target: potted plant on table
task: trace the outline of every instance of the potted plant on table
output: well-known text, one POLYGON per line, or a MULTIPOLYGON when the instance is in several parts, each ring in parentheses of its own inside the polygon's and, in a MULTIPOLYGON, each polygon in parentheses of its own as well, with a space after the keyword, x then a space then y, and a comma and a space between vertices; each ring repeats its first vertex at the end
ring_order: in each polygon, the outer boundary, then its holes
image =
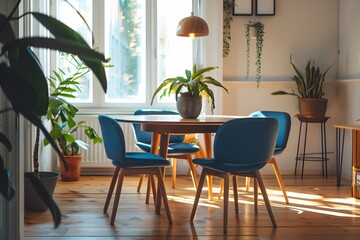
MULTIPOLYGON (((14 15, 20 4, 21 0, 16 2, 14 7, 10 14, 6 15, 0 13, 0 42, 2 46, 0 55, 1 59, 0 66, 0 85, 4 94, 11 105, 11 108, 7 108, 1 111, 2 113, 12 110, 17 114, 20 114, 41 130, 49 140, 53 148, 62 156, 62 154, 56 143, 51 137, 41 120, 41 116, 45 115, 49 106, 48 83, 37 57, 31 49, 31 47, 57 50, 70 53, 79 56, 92 70, 100 82, 103 89, 106 93, 107 82, 104 68, 102 64, 105 59, 104 55, 92 49, 78 33, 56 19, 41 13, 35 12, 27 12, 18 18, 14 15), (30 15, 42 24, 45 28, 51 32, 52 37, 31 36, 18 38, 13 29, 12 22, 16 23, 25 16, 30 15)), ((34 186, 34 190, 49 208, 53 216, 55 226, 59 226, 61 219, 61 212, 49 193, 44 187, 40 180, 40 176, 33 172, 29 177, 30 183, 34 186)), ((15 195, 15 190, 9 173, 4 166, 3 160, 0 156, 0 176, 1 182, 0 187, 1 192, 5 199, 9 200, 15 195)), ((1 144, 11 151, 11 144, 6 135, 1 132, 0 137, 1 144)))
POLYGON ((292 79, 295 81, 297 89, 297 93, 293 90, 290 92, 280 91, 276 91, 270 94, 275 95, 290 95, 298 97, 299 107, 300 116, 305 116, 324 117, 326 112, 328 99, 322 97, 325 95, 323 89, 323 85, 326 78, 326 74, 330 69, 333 63, 323 72, 322 72, 318 66, 316 66, 314 61, 308 61, 304 70, 303 71, 293 63, 292 59, 292 55, 290 55, 290 63, 294 70, 295 74, 292 79))
POLYGON ((177 102, 177 109, 179 113, 182 118, 195 119, 199 116, 202 106, 202 101, 201 97, 205 97, 209 103, 211 100, 211 113, 215 108, 215 100, 213 91, 209 87, 209 85, 213 85, 217 87, 222 87, 228 94, 228 89, 225 88, 221 83, 210 76, 204 76, 204 73, 209 72, 217 68, 218 67, 210 67, 199 69, 198 70, 195 63, 192 70, 185 70, 185 77, 181 76, 169 78, 165 79, 155 91, 152 97, 151 104, 153 104, 154 99, 157 94, 162 91, 160 97, 168 96, 173 93, 177 102))

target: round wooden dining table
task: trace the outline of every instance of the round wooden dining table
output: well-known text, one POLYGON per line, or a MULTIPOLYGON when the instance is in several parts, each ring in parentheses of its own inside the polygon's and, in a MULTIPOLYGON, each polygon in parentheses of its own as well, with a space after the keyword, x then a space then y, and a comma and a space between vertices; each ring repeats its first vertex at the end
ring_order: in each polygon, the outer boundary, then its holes
MULTIPOLYGON (((120 115, 114 117, 118 122, 133 123, 137 123, 141 124, 141 129, 144 131, 152 132, 151 153, 158 154, 166 159, 167 157, 167 151, 169 143, 169 139, 170 135, 175 134, 200 133, 204 136, 205 151, 207 159, 212 157, 212 147, 211 134, 216 132, 219 127, 225 122, 235 118, 239 118, 242 116, 216 115, 201 115, 196 119, 183 119, 178 115, 120 115)), ((213 197, 212 190, 212 180, 209 176, 208 181, 208 197, 211 201, 213 197)), ((158 197, 157 198, 160 202, 162 200, 158 197)))

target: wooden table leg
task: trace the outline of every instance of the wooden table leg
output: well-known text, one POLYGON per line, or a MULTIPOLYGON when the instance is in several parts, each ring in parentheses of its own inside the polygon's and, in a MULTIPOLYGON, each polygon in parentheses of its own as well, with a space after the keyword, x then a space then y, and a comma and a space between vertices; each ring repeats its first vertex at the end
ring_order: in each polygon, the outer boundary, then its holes
MULTIPOLYGON (((160 151, 159 155, 165 159, 167 158, 167 154, 169 142, 170 134, 168 133, 161 133, 160 144, 160 151)), ((160 215, 161 201, 161 197, 162 199, 161 192, 159 191, 157 191, 156 197, 157 197, 156 207, 157 211, 156 214, 160 215)), ((162 175, 165 176, 165 169, 163 166, 162 171, 162 175)), ((158 189, 160 187, 158 182, 158 189)))
MULTIPOLYGON (((205 148, 206 158, 211 158, 212 156, 212 146, 211 137, 211 133, 204 133, 204 138, 205 148)), ((213 185, 212 176, 207 176, 208 190, 208 198, 209 200, 213 200, 213 194, 212 189, 213 185)))
MULTIPOLYGON (((158 154, 158 150, 160 141, 160 134, 156 133, 152 133, 151 148, 150 153, 154 154, 158 154)), ((155 186, 155 183, 151 183, 152 180, 149 176, 148 180, 148 184, 146 196, 146 204, 149 204, 150 200, 151 190, 151 186, 155 186)), ((156 189, 153 188, 152 190, 153 192, 154 202, 156 205, 156 189)))

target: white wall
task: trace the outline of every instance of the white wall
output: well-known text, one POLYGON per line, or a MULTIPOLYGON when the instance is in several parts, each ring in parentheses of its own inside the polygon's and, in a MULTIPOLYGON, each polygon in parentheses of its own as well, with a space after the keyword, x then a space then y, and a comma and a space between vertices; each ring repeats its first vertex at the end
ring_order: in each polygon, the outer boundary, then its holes
POLYGON ((339 60, 339 79, 359 79, 360 77, 360 31, 358 26, 360 25, 360 15, 358 12, 360 8, 360 1, 356 0, 342 0, 340 2, 339 37, 339 47, 341 54, 339 60))
MULTIPOLYGON (((360 108, 358 103, 360 102, 360 30, 358 27, 360 24, 360 16, 358 12, 360 8, 360 1, 356 0, 340 0, 339 33, 339 48, 341 53, 339 59, 339 83, 338 88, 339 108, 337 114, 341 120, 339 121, 341 124, 358 125, 360 124, 357 120, 360 119, 360 108)), ((351 150, 351 132, 347 131, 346 133, 343 168, 343 175, 350 178, 351 164, 351 159, 352 155, 351 150)))
MULTIPOLYGON (((254 19, 254 16, 234 16, 231 35, 232 37, 230 55, 224 59, 224 76, 225 84, 230 90, 230 95, 224 94, 223 103, 223 114, 231 114, 246 115, 257 110, 275 110, 289 112, 292 117, 292 126, 287 149, 277 158, 282 174, 293 174, 294 170, 299 125, 299 121, 293 116, 298 113, 297 98, 289 96, 271 96, 271 92, 278 90, 289 90, 295 86, 291 79, 293 71, 289 62, 289 56, 293 53, 293 61, 303 67, 309 59, 314 60, 323 69, 333 62, 337 55, 339 46, 339 0, 277 0, 276 5, 276 15, 258 17, 265 25, 265 32, 262 65, 262 81, 260 87, 256 89, 255 76, 255 66, 251 65, 250 80, 245 80, 246 68, 246 44, 244 23, 254 19)), ((335 152, 335 131, 332 125, 337 124, 339 95, 337 88, 337 65, 335 64, 327 76, 328 80, 325 87, 326 93, 325 97, 329 99, 327 115, 331 117, 327 124, 328 151, 335 152)), ((308 146, 310 151, 320 151, 320 125, 311 123, 309 131, 308 146)), ((321 174, 321 164, 317 162, 305 162, 305 174, 321 174)), ((330 154, 329 174, 335 174, 335 154, 330 154)), ((255 63, 254 54, 251 54, 251 64, 255 63)), ((254 53, 256 49, 252 48, 250 52, 254 53)), ((264 170, 270 173, 270 168, 264 170)))
MULTIPOLYGON (((334 60, 337 54, 339 43, 338 39, 339 11, 339 0, 278 0, 276 3, 276 16, 260 16, 256 18, 265 24, 265 30, 262 64, 262 81, 271 80, 289 80, 293 72, 289 63, 289 56, 293 53, 293 60, 300 65, 305 65, 306 61, 311 59, 316 61, 321 67, 326 67, 334 60)), ((230 53, 228 57, 224 59, 224 76, 225 80, 235 80, 233 81, 245 80, 246 70, 246 51, 245 24, 250 20, 254 20, 256 16, 233 16, 233 22, 231 28, 231 44, 230 53)), ((255 68, 254 64, 255 56, 254 40, 252 40, 251 55, 251 79, 253 80, 255 76, 255 68)), ((333 79, 337 77, 337 66, 334 66, 329 73, 328 78, 333 79)))

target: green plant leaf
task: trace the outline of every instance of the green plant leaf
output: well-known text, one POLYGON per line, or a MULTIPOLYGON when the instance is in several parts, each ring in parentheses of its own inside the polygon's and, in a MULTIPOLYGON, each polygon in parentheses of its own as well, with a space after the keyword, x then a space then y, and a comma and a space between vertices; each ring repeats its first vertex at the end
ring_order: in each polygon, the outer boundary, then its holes
POLYGON ((271 95, 291 95, 300 97, 298 94, 285 92, 286 91, 274 91, 276 92, 272 92, 271 95))
POLYGON ((15 39, 15 35, 12 29, 8 20, 8 17, 0 13, 0 28, 3 28, 1 29, 0 30, 0 42, 4 44, 7 42, 11 41, 15 39))
POLYGON ((76 143, 78 147, 82 148, 86 150, 87 150, 89 145, 86 143, 80 140, 75 140, 76 143))
POLYGON ((90 59, 101 62, 105 60, 104 55, 91 49, 88 47, 73 41, 65 39, 58 39, 39 37, 29 37, 27 38, 23 38, 14 40, 3 45, 2 49, 2 53, 13 49, 17 49, 23 47, 31 47, 46 48, 70 53, 76 55, 82 56, 83 58, 90 59))
POLYGON ((24 80, 28 86, 32 88, 36 95, 36 99, 33 111, 37 116, 42 116, 46 114, 49 101, 48 92, 48 85, 47 80, 43 72, 40 62, 36 56, 30 48, 20 48, 18 49, 9 51, 9 60, 11 68, 18 73, 22 80, 24 80))
POLYGON ((185 70, 185 73, 187 80, 191 80, 192 79, 191 76, 192 75, 190 70, 185 70))
POLYGON ((9 140, 4 134, 0 132, 0 142, 6 147, 8 151, 11 151, 12 150, 12 146, 9 140))
POLYGON ((227 93, 229 93, 228 89, 224 87, 221 83, 213 78, 208 76, 209 77, 205 77, 202 81, 202 82, 207 84, 211 84, 215 86, 223 88, 227 93))
POLYGON ((33 109, 35 109, 36 103, 38 98, 35 91, 33 87, 27 83, 27 81, 23 79, 18 73, 14 71, 8 66, 4 63, 0 63, 0 85, 3 90, 3 92, 11 103, 12 106, 15 112, 21 114, 25 113, 28 114, 32 114, 33 109), (23 100, 26 99, 26 101, 23 100))
POLYGON ((219 67, 208 67, 206 68, 201 69, 198 71, 193 73, 193 79, 200 75, 204 74, 203 73, 211 71, 219 67))
POLYGON ((155 97, 159 92, 169 84, 177 79, 175 78, 167 78, 169 79, 165 79, 159 86, 155 91, 153 94, 151 101, 151 105, 152 105, 155 97))

